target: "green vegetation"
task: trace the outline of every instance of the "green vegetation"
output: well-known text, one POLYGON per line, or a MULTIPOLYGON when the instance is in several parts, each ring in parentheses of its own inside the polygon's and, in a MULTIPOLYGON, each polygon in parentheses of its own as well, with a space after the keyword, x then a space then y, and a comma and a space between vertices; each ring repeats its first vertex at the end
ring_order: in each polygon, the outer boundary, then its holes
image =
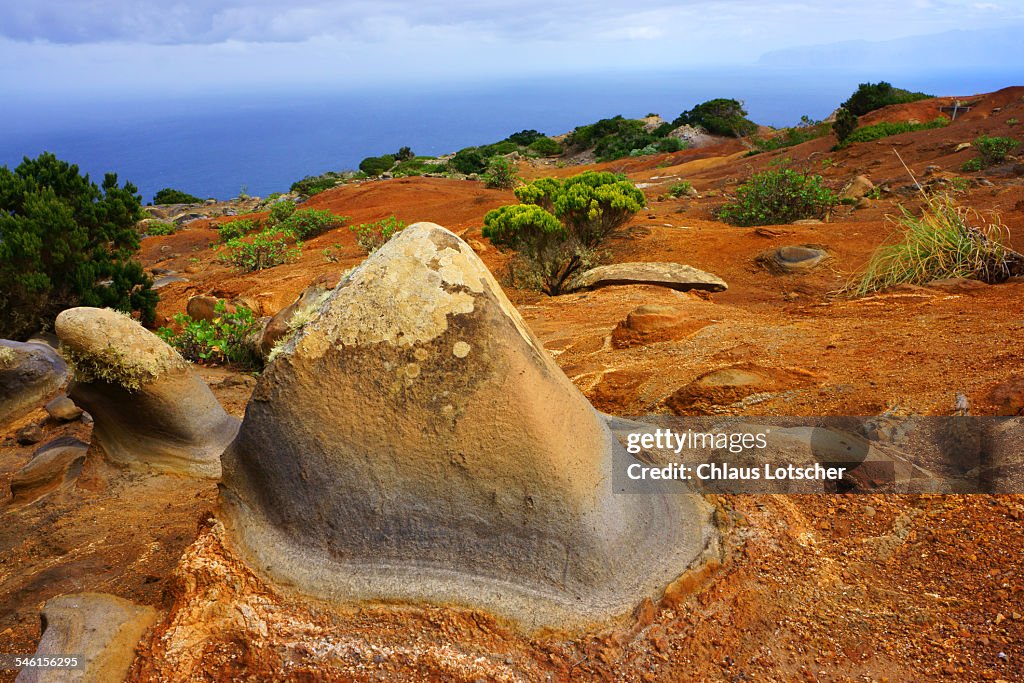
POLYGON ((607 119, 603 119, 593 124, 578 127, 566 138, 566 145, 572 150, 582 150, 592 147, 599 161, 608 161, 628 156, 675 152, 685 148, 685 143, 677 138, 666 137, 673 127, 664 126, 653 132, 647 132, 644 121, 635 119, 626 119, 620 115, 607 119))
POLYGON ((250 368, 259 367, 259 358, 246 340, 259 329, 259 324, 251 310, 240 306, 229 312, 224 300, 218 300, 215 307, 215 317, 212 321, 204 320, 195 320, 186 314, 176 314, 172 320, 181 329, 177 332, 167 327, 162 327, 156 332, 165 342, 177 349, 184 358, 193 362, 241 365, 250 368))
POLYGON ((438 163, 436 157, 418 156, 406 160, 400 161, 392 168, 392 172, 395 177, 406 176, 416 176, 423 175, 427 173, 437 173, 444 170, 444 164, 438 163))
POLYGON ((781 129, 769 137, 756 137, 752 140, 757 152, 772 151, 789 147, 822 137, 828 134, 832 128, 829 124, 818 121, 812 121, 804 115, 801 125, 781 129))
POLYGON ((854 143, 871 141, 898 134, 910 132, 940 128, 948 125, 950 120, 941 116, 929 122, 923 123, 901 122, 884 122, 859 128, 847 136, 837 148, 843 148, 854 143))
POLYGON ((528 149, 540 156, 546 157, 559 156, 563 151, 562 146, 556 141, 550 137, 542 136, 529 144, 528 149))
POLYGON ((515 167, 505 158, 500 156, 491 157, 484 179, 486 187, 494 189, 512 189, 516 184, 518 180, 518 174, 515 167))
POLYGON ((862 83, 849 99, 841 105, 857 117, 889 105, 907 103, 934 97, 920 92, 913 92, 893 87, 890 83, 883 81, 877 83, 862 83))
POLYGON ((740 137, 750 135, 758 130, 756 124, 746 118, 747 113, 740 102, 734 99, 718 98, 700 104, 689 110, 684 112, 671 123, 673 129, 685 124, 700 126, 710 133, 718 135, 740 137))
POLYGON ((377 157, 368 157, 363 159, 359 165, 359 170, 370 176, 379 176, 388 171, 394 166, 396 159, 394 155, 390 154, 377 157))
POLYGON ((541 289, 549 295, 557 295, 571 277, 596 260, 596 248, 609 236, 626 224, 633 215, 645 205, 644 195, 621 174, 588 172, 561 181, 551 178, 539 179, 514 190, 522 204, 504 206, 489 212, 484 219, 483 235, 499 248, 515 250, 520 260, 515 267, 522 267, 535 277, 541 289))
POLYGON ((350 226, 350 230, 354 233, 357 243, 367 254, 371 254, 381 247, 398 232, 405 228, 406 224, 393 215, 375 222, 350 226))
POLYGON ((152 204, 156 205, 179 204, 197 204, 205 201, 195 196, 172 188, 163 188, 155 193, 152 204))
POLYGON ((145 221, 142 225, 142 233, 148 236, 161 236, 173 234, 177 229, 178 226, 172 222, 167 222, 153 219, 145 221))
POLYGON ((689 181, 681 181, 670 186, 666 194, 671 197, 676 198, 686 195, 690 195, 694 193, 692 185, 689 181))
POLYGON ((269 214, 269 219, 272 224, 278 224, 287 220, 295 213, 296 207, 295 202, 288 200, 275 202, 271 207, 269 214))
POLYGON ((252 232, 259 227, 259 223, 252 219, 239 219, 221 224, 217 227, 218 235, 221 242, 227 242, 252 232))
POLYGON ((964 164, 963 170, 977 171, 1004 162, 1010 152, 1020 145, 1020 141, 1010 137, 996 137, 981 135, 973 141, 972 147, 979 152, 979 157, 964 164))
POLYGON ((861 296, 901 284, 922 284, 936 279, 955 278, 973 278, 992 283, 1005 280, 1008 275, 1006 241, 1009 233, 997 216, 992 215, 977 228, 971 225, 981 217, 975 212, 959 206, 948 196, 930 197, 921 216, 917 217, 901 206, 901 217, 894 220, 899 232, 899 241, 879 248, 872 256, 861 274, 849 282, 843 291, 853 296, 861 296))
POLYGON ((0 338, 21 339, 50 324, 60 311, 75 306, 107 307, 123 311, 138 311, 143 324, 154 321, 157 296, 140 264, 132 258, 141 241, 134 224, 144 217, 136 187, 130 183, 119 186, 116 174, 107 173, 99 187, 73 165, 45 152, 35 159, 26 158, 13 170, 0 166, 0 338))
POLYGON ((281 231, 290 233, 301 239, 309 239, 335 228, 340 227, 349 219, 345 216, 338 216, 326 210, 306 209, 299 209, 293 211, 286 219, 277 224, 277 228, 281 231))
POLYGON ((759 225, 782 224, 805 218, 822 218, 837 202, 837 197, 833 192, 822 185, 822 178, 818 175, 806 175, 787 168, 756 173, 745 183, 737 188, 736 199, 720 208, 717 213, 718 218, 730 224, 746 227, 759 225))
POLYGON ((488 160, 484 153, 479 149, 475 147, 470 147, 458 151, 448 163, 448 166, 456 172, 468 175, 481 173, 485 171, 487 167, 488 160))
POLYGON ((276 266, 297 258, 301 254, 302 244, 291 231, 274 228, 270 228, 251 235, 233 238, 227 241, 218 255, 218 259, 235 267, 242 272, 251 272, 276 266))
POLYGON ((331 171, 320 175, 314 176, 308 176, 300 180, 293 183, 289 190, 304 197, 309 197, 342 184, 353 174, 349 173, 342 173, 331 171))
POLYGON ((838 111, 835 119, 832 125, 832 129, 837 139, 838 145, 842 146, 855 131, 859 123, 858 117, 846 107, 842 106, 838 111))

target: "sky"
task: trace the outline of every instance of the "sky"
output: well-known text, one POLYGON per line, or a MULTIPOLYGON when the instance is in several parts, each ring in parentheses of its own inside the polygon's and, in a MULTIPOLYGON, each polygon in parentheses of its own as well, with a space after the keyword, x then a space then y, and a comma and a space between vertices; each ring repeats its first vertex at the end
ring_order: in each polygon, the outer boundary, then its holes
MULTIPOLYGON (((596 0, 506 0, 466 2, 451 0, 97 0, 0 0, 0 89, 24 97, 74 93, 128 96, 316 86, 408 86, 427 83, 452 83, 565 74, 664 70, 755 64, 766 52, 849 41, 885 41, 952 31, 1019 33, 1024 25, 1024 0, 670 0, 615 2, 596 0)), ((991 54, 992 67, 1021 61, 1014 55, 991 54)))

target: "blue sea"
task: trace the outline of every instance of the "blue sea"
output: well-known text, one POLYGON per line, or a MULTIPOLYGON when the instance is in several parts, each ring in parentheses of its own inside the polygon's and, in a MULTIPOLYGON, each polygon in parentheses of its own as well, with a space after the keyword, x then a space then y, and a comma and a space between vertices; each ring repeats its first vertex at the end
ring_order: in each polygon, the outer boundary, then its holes
POLYGON ((0 112, 0 164, 13 168, 25 156, 34 157, 46 150, 77 165, 98 182, 108 170, 137 186, 147 202, 159 188, 172 187, 202 197, 231 198, 243 191, 259 196, 286 191, 294 180, 328 171, 356 168, 361 159, 409 146, 418 154, 435 155, 497 141, 521 129, 536 129, 552 136, 618 113, 633 118, 656 112, 669 119, 705 100, 723 96, 743 100, 752 120, 776 127, 796 124, 802 115, 823 119, 853 92, 859 82, 887 80, 900 87, 942 95, 969 95, 1020 84, 1021 72, 847 74, 760 66, 702 71, 636 74, 620 73, 511 81, 347 90, 343 89, 204 92, 183 96, 123 95, 119 97, 66 99, 61 97, 9 98, 0 112))

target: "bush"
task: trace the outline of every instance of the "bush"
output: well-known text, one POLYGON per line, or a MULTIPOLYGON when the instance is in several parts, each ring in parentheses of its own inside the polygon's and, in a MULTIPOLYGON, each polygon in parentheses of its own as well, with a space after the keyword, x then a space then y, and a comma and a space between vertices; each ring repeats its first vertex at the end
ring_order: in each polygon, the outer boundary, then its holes
POLYGON ((349 219, 344 216, 338 216, 326 210, 306 209, 294 210, 289 217, 277 226, 282 230, 292 233, 302 240, 317 236, 332 229, 342 226, 349 219))
POLYGON ((672 185, 668 188, 667 195, 676 198, 681 196, 694 194, 692 184, 688 181, 682 181, 672 185))
POLYGON ((316 176, 308 176, 300 180, 293 183, 290 187, 290 191, 305 197, 309 197, 344 183, 346 179, 344 175, 332 171, 316 176))
POLYGON ((360 170, 370 176, 379 176, 393 167, 396 161, 395 156, 389 154, 377 157, 368 157, 363 159, 358 166, 360 170))
POLYGON ((1003 281, 1013 273, 1010 266, 1012 253, 1005 247, 1009 232, 994 214, 978 228, 971 224, 982 218, 976 212, 960 207, 948 195, 930 198, 921 216, 917 217, 901 206, 902 216, 894 221, 901 232, 901 241, 880 247, 872 256, 861 274, 845 286, 843 291, 854 296, 860 296, 901 284, 923 284, 936 279, 955 278, 972 278, 991 283, 1003 281))
POLYGON ((407 161, 412 159, 416 156, 411 149, 411 148, 407 146, 403 146, 393 155, 396 161, 402 162, 403 161, 407 161))
POLYGON ((483 153, 475 147, 459 150, 447 164, 455 171, 467 175, 476 173, 478 174, 484 172, 487 167, 487 159, 483 153))
POLYGON ((163 188, 155 193, 153 199, 152 204, 156 205, 175 204, 193 204, 202 203, 203 200, 193 195, 171 188, 163 188))
POLYGON ((156 220, 149 220, 144 223, 142 232, 148 236, 163 236, 172 234, 176 231, 178 226, 175 223, 156 220))
POLYGON ((918 92, 913 92, 893 87, 890 83, 883 81, 876 84, 868 83, 859 84, 858 89, 841 106, 857 116, 862 116, 870 112, 892 104, 906 103, 930 98, 933 96, 918 92))
POLYGON ((387 218, 374 222, 350 227, 356 238, 357 243, 367 254, 371 254, 381 247, 397 233, 407 226, 393 215, 387 218))
POLYGON ((589 171, 562 181, 551 178, 543 178, 515 189, 521 204, 501 207, 488 213, 484 220, 483 235, 500 248, 514 250, 537 275, 543 292, 552 295, 558 294, 571 277, 594 261, 596 248, 610 235, 627 223, 630 218, 645 205, 644 195, 623 176, 589 171))
POLYGON ((487 172, 484 177, 486 187, 494 189, 510 189, 514 187, 518 179, 518 174, 514 165, 502 156, 492 158, 488 166, 487 172))
POLYGON ((22 339, 50 323, 64 309, 76 306, 107 307, 126 312, 138 311, 143 324, 154 321, 157 296, 140 264, 132 258, 141 241, 135 225, 143 216, 137 189, 131 182, 119 187, 116 174, 107 173, 100 187, 81 174, 77 166, 57 159, 52 153, 42 153, 36 160, 25 158, 13 171, 0 166, 0 338, 22 339))
POLYGON ((837 148, 842 148, 854 143, 871 141, 898 134, 944 127, 949 124, 950 120, 940 116, 930 122, 922 123, 900 122, 884 122, 859 128, 847 136, 837 148))
POLYGON ((221 224, 217 227, 220 242, 227 242, 252 232, 259 227, 259 222, 252 219, 239 219, 221 224))
POLYGON ((549 139, 541 133, 532 129, 531 129, 518 132, 508 136, 505 140, 515 144, 518 146, 529 147, 539 140, 544 139, 549 139))
POLYGON ((726 136, 742 137, 756 132, 757 128, 756 124, 746 118, 747 113, 740 102, 734 99, 718 98, 699 104, 692 109, 684 112, 672 122, 673 128, 686 124, 702 127, 710 133, 726 136))
POLYGON ((830 132, 831 126, 818 122, 807 125, 784 128, 768 138, 757 137, 753 139, 753 144, 758 152, 772 151, 793 146, 822 137, 830 132))
POLYGON ((562 147, 558 142, 549 137, 543 136, 528 144, 528 149, 544 157, 556 156, 562 153, 562 147))
POLYGON ((842 145, 856 129, 859 122, 857 116, 846 107, 842 106, 838 111, 832 126, 833 131, 836 136, 838 144, 842 145))
POLYGON ((284 222, 296 212, 296 205, 294 201, 285 200, 274 203, 270 209, 270 220, 272 224, 278 224, 284 222))
POLYGON ((1021 143, 1015 139, 1010 137, 991 137, 986 135, 982 135, 974 140, 973 146, 980 153, 979 162, 980 168, 985 168, 1002 162, 1006 160, 1008 154, 1021 143))
POLYGON ((242 272, 251 272, 276 266, 297 258, 301 253, 302 243, 295 239, 295 235, 289 231, 278 229, 268 229, 253 235, 233 238, 226 243, 217 258, 235 267, 242 272))
POLYGON ((837 202, 837 196, 822 185, 822 176, 801 174, 791 169, 778 169, 755 174, 745 183, 738 188, 736 200, 720 208, 717 213, 718 218, 730 224, 746 227, 759 225, 782 224, 805 218, 822 218, 837 202))
POLYGON ((194 320, 186 314, 178 314, 173 317, 174 322, 181 330, 177 332, 167 327, 162 327, 156 332, 165 342, 177 349, 185 359, 194 362, 221 364, 236 364, 251 368, 259 367, 259 358, 246 340, 259 329, 259 323, 250 309, 240 306, 230 313, 223 300, 218 300, 215 307, 216 317, 212 320, 194 320))
POLYGON ((396 177, 400 176, 417 176, 429 173, 436 173, 444 171, 444 164, 432 163, 437 161, 435 157, 424 156, 414 158, 399 162, 393 167, 392 172, 396 177))

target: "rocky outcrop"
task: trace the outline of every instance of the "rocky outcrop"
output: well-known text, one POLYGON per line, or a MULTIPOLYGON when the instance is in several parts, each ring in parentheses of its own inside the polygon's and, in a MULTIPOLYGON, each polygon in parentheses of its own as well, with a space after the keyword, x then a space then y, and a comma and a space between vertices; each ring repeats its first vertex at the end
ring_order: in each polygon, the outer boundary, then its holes
POLYGON ((515 620, 526 628, 581 626, 627 614, 646 597, 657 597, 667 584, 702 556, 717 537, 704 499, 695 495, 617 495, 612 482, 613 458, 628 458, 600 416, 551 360, 469 246, 440 226, 422 222, 405 229, 339 284, 316 317, 285 345, 258 382, 237 438, 223 455, 222 507, 232 543, 262 575, 316 597, 342 601, 393 600, 462 605, 515 620))
POLYGON ((58 657, 77 656, 81 661, 77 667, 61 669, 25 668, 16 679, 18 683, 32 683, 73 681, 84 683, 106 683, 125 680, 134 658, 137 644, 146 630, 155 621, 156 612, 153 608, 138 605, 112 595, 96 593, 81 593, 58 596, 46 602, 43 611, 44 630, 35 657, 58 657))
POLYGON ((727 290, 727 284, 720 278, 714 275, 683 264, 664 262, 637 262, 612 264, 591 269, 578 276, 572 283, 571 290, 592 289, 617 285, 652 285, 665 287, 679 291, 699 290, 713 292, 721 292, 727 290))
POLYGON ((7 424, 37 407, 61 388, 68 379, 69 373, 66 363, 54 349, 43 343, 23 343, 7 340, 0 340, 0 426, 7 424))
POLYGON ((31 460, 12 477, 10 485, 11 492, 15 501, 33 500, 66 482, 73 480, 80 473, 89 445, 75 438, 66 436, 57 438, 39 448, 31 460))
POLYGON ((110 310, 84 307, 65 310, 56 319, 56 331, 75 367, 76 377, 68 392, 74 402, 89 412, 95 420, 94 440, 113 462, 128 465, 145 465, 156 469, 212 477, 219 477, 219 455, 237 432, 238 420, 226 414, 209 389, 177 352, 129 317, 110 310))

